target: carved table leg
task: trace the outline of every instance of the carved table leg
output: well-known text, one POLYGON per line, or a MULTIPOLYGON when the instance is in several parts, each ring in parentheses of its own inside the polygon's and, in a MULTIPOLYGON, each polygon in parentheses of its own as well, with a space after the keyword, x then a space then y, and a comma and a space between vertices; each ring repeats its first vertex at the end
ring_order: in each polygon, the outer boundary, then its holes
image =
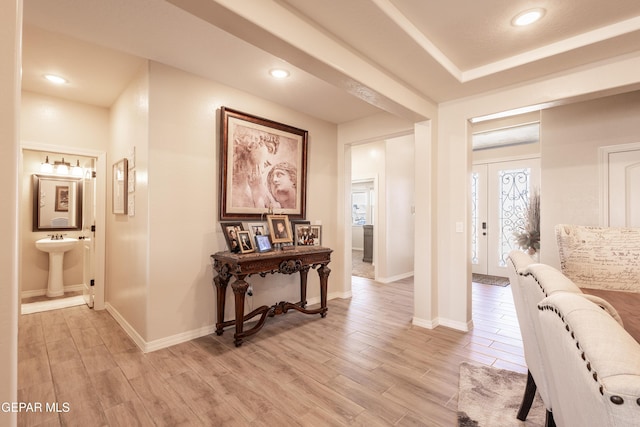
POLYGON ((300 269, 300 285, 301 307, 304 308, 306 307, 307 280, 308 272, 310 268, 310 266, 305 266, 300 269))
POLYGON ((242 344, 243 336, 244 310, 245 295, 249 286, 247 282, 244 279, 245 275, 239 275, 231 285, 235 296, 235 321, 236 331, 234 335, 234 342, 237 348, 242 344))
POLYGON ((327 309, 327 298, 328 278, 331 271, 326 264, 324 264, 318 268, 318 273, 320 280, 321 305, 322 310, 321 317, 326 317, 327 309))
POLYGON ((214 282, 216 289, 217 296, 216 331, 216 335, 222 335, 223 331, 223 327, 226 297, 226 291, 230 276, 221 270, 214 278, 214 282))

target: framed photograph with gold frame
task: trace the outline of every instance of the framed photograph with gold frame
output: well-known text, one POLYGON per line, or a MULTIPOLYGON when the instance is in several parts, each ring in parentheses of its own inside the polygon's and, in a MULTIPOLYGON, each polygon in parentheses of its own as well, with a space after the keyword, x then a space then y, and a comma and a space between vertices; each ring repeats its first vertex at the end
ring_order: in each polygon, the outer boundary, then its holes
POLYGON ((220 197, 219 220, 259 220, 268 209, 294 218, 305 218, 306 200, 307 148, 308 131, 227 108, 220 107, 220 197))
POLYGON ((287 215, 267 215, 267 221, 272 243, 293 243, 293 237, 289 220, 287 215))

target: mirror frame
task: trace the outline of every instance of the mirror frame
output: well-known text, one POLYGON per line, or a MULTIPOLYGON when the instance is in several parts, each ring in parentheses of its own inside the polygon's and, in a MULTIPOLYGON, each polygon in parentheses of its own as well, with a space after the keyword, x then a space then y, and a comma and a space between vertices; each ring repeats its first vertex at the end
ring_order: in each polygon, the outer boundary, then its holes
POLYGON ((32 231, 78 230, 82 230, 83 182, 82 178, 56 175, 42 174, 32 174, 33 182, 33 218, 32 231), (71 182, 76 182, 76 203, 75 222, 76 226, 72 227, 40 227, 40 206, 39 199, 41 179, 47 179, 52 181, 71 182))

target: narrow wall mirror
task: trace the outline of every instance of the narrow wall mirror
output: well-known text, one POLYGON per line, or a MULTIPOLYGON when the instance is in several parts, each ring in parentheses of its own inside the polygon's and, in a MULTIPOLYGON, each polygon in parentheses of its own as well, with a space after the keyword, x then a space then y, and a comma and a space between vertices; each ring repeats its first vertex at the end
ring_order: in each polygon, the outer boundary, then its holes
POLYGON ((81 178, 60 177, 40 174, 33 174, 33 231, 68 230, 80 230, 82 225, 82 182, 81 178))

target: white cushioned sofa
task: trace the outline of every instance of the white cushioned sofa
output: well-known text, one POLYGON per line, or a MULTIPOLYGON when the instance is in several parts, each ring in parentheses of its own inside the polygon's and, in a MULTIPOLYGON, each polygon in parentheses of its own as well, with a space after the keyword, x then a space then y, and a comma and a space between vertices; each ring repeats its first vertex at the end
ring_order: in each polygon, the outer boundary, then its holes
POLYGON ((583 299, 588 300, 602 311, 606 313, 621 327, 621 320, 615 309, 607 301, 595 296, 583 294, 580 288, 558 270, 550 266, 534 262, 531 257, 520 251, 512 251, 509 256, 508 268, 513 297, 522 337, 525 359, 529 371, 528 378, 521 406, 517 415, 518 420, 525 420, 537 389, 547 410, 546 425, 551 426, 555 425, 555 413, 554 402, 558 401, 554 395, 553 379, 546 361, 545 347, 543 339, 546 330, 541 326, 538 311, 538 304, 549 296, 558 293, 569 293, 577 295, 583 299))
POLYGON ((541 328, 544 332, 541 336, 543 347, 543 363, 547 369, 548 381, 552 389, 551 395, 554 421, 560 426, 640 426, 640 346, 608 312, 579 294, 568 292, 556 292, 538 303, 538 315, 541 328))

